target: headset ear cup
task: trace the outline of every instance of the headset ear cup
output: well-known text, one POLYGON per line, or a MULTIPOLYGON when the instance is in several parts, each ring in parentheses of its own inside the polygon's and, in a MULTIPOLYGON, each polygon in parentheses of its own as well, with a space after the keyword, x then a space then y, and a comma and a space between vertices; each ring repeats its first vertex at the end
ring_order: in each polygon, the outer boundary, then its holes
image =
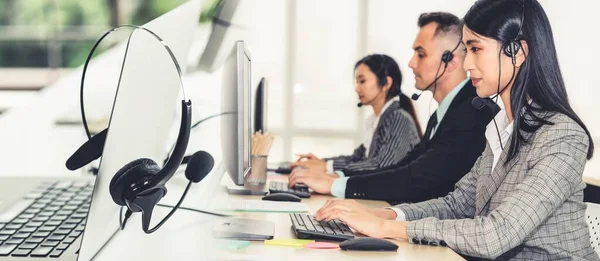
POLYGON ((444 62, 446 66, 447 66, 450 61, 452 61, 452 60, 454 57, 453 53, 449 51, 445 51, 442 56, 442 62, 444 62))
POLYGON ((511 41, 504 45, 504 51, 505 55, 512 58, 513 57, 519 52, 520 48, 520 46, 518 42, 514 41, 511 41))
POLYGON ((132 161, 120 169, 112 178, 109 186, 109 190, 112 198, 115 203, 122 206, 126 206, 127 189, 131 188, 133 184, 146 180, 157 174, 160 170, 160 168, 152 159, 143 158, 132 161))

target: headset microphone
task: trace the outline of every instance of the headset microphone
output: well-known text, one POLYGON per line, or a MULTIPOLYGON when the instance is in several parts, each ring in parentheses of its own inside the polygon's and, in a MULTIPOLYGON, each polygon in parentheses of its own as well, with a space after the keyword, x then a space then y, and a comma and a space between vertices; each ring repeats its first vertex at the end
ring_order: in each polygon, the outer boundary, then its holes
POLYGON ((492 115, 496 115, 501 109, 500 108, 496 103, 491 100, 494 98, 488 98, 474 97, 471 103, 474 108, 478 110, 480 110, 487 106, 491 111, 492 115))
POLYGON ((410 97, 415 101, 417 101, 423 93, 437 83, 438 80, 444 75, 445 71, 445 68, 444 70, 440 76, 436 77, 432 83, 430 84, 424 89, 419 93, 415 93, 410 97))
POLYGON ((212 169, 214 165, 214 160, 212 156, 208 153, 204 151, 198 151, 191 156, 188 164, 185 171, 185 175, 188 180, 192 182, 197 183, 204 179, 207 175, 212 169))
POLYGON ((414 93, 411 97, 411 99, 415 100, 416 102, 418 100, 421 94, 414 93))
MULTIPOLYGON (((382 89, 380 89, 377 95, 372 99, 368 102, 366 104, 368 104, 372 102, 377 99, 382 92, 382 89)), ((361 108, 364 104, 361 102, 360 101, 357 105, 357 107, 361 108)))
POLYGON ((455 55, 453 53, 457 50, 461 43, 461 41, 459 41, 452 51, 448 51, 448 50, 444 51, 444 52, 441 57, 441 61, 436 72, 436 76, 437 74, 437 70, 438 72, 441 67, 442 63, 444 64, 444 69, 440 75, 436 77, 432 83, 430 84, 418 94, 416 93, 411 96, 413 100, 417 101, 424 92, 433 86, 436 85, 437 82, 445 73, 449 63, 453 60, 454 56, 455 55))

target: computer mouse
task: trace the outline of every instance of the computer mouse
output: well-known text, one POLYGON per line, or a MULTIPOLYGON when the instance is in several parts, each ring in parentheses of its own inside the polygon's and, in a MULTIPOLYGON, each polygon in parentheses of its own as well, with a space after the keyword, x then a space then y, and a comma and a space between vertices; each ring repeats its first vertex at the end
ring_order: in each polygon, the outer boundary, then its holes
POLYGON ((291 174, 291 173, 293 170, 293 168, 289 167, 280 167, 276 169, 275 169, 274 173, 275 171, 276 173, 285 175, 286 174, 291 174))
POLYGON ((341 250, 347 250, 370 251, 397 251, 398 245, 390 241, 382 239, 365 237, 360 237, 362 238, 357 238, 351 239, 341 242, 339 246, 340 246, 341 250))
POLYGON ((302 183, 296 183, 294 186, 295 189, 308 189, 310 188, 306 185, 302 183))
POLYGON ((262 200, 277 201, 296 202, 300 202, 301 200, 301 198, 293 194, 287 193, 272 193, 263 197, 262 200))

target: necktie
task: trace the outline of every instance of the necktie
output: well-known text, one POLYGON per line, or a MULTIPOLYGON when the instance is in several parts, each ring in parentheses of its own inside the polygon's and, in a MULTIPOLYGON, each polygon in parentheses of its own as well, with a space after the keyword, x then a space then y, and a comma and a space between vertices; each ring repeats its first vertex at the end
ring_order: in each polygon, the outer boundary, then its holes
POLYGON ((426 131, 424 135, 424 138, 429 139, 431 138, 431 134, 433 130, 437 125, 438 121, 436 112, 434 112, 430 118, 426 128, 426 131))

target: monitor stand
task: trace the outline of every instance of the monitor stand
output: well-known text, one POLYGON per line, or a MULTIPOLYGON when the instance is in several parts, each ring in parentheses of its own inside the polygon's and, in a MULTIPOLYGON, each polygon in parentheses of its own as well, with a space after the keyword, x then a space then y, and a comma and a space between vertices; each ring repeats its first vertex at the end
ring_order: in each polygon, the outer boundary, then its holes
POLYGON ((264 183, 261 184, 256 181, 256 179, 251 179, 249 174, 244 177, 244 185, 237 185, 232 182, 227 182, 227 190, 230 195, 256 195, 263 196, 268 193, 267 181, 265 176, 264 183))
POLYGON ((259 195, 263 196, 267 194, 268 190, 266 184, 266 179, 264 184, 259 184, 255 181, 250 180, 249 175, 246 175, 244 179, 244 185, 239 186, 241 185, 229 184, 227 187, 228 193, 232 195, 259 195))
POLYGON ((268 190, 266 189, 266 185, 259 185, 245 184, 244 186, 232 185, 228 185, 227 188, 228 193, 232 195, 259 195, 263 196, 267 194, 268 190))

